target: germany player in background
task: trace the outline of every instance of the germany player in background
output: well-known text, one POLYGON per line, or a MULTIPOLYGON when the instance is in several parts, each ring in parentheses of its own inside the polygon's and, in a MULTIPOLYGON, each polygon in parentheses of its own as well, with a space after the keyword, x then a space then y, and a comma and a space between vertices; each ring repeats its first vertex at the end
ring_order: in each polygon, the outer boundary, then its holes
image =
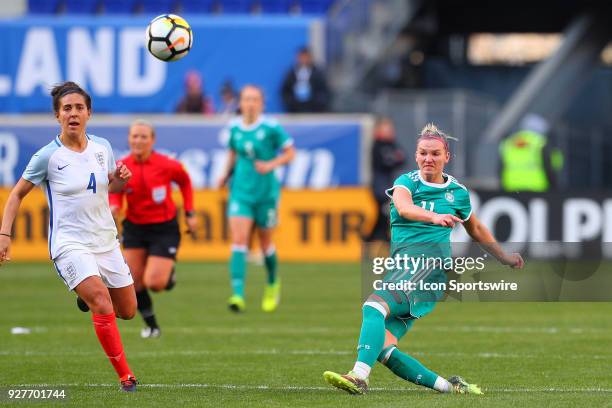
POLYGON ((261 306, 263 311, 270 312, 276 310, 280 300, 280 281, 277 275, 277 260, 272 235, 277 222, 278 203, 280 194, 280 183, 275 173, 275 169, 288 163, 293 159, 295 152, 292 139, 276 121, 263 116, 264 96, 261 89, 252 85, 247 85, 241 90, 239 103, 241 116, 231 121, 227 127, 229 153, 225 172, 218 184, 223 187, 231 177, 230 192, 227 211, 232 243, 230 265, 231 284, 233 293, 228 302, 230 310, 237 312, 244 311, 246 306, 244 292, 248 244, 253 225, 255 225, 263 254, 268 277, 261 306))
POLYGON ((130 319, 135 315, 136 303, 132 277, 121 253, 115 224, 108 203, 108 191, 120 191, 131 177, 130 170, 120 162, 116 164, 109 141, 86 133, 86 125, 91 116, 91 97, 74 82, 66 82, 53 88, 51 92, 55 116, 61 127, 61 133, 48 144, 33 155, 22 176, 11 192, 5 206, 0 231, 0 262, 8 261, 12 226, 23 198, 37 185, 41 185, 46 194, 49 206, 49 253, 58 275, 70 290, 74 290, 91 311, 94 328, 98 339, 119 377, 123 391, 135 391, 137 382, 128 365, 115 318, 130 319))
POLYGON ((120 192, 111 194, 109 198, 113 215, 116 219, 120 216, 125 196, 127 203, 126 213, 122 225, 122 239, 124 254, 133 276, 139 312, 147 326, 140 332, 143 338, 159 337, 161 332, 154 313, 152 301, 149 291, 158 292, 172 289, 175 284, 175 262, 181 236, 177 219, 177 210, 172 198, 172 182, 178 184, 182 195, 187 229, 191 234, 195 234, 197 224, 193 204, 193 191, 190 177, 179 161, 154 151, 155 131, 151 124, 143 120, 137 120, 130 126, 128 138, 130 154, 122 160, 134 175, 120 192))
MULTIPOLYGON (((504 252, 490 232, 473 214, 468 190, 453 177, 443 172, 450 158, 447 136, 434 125, 428 124, 419 134, 415 156, 418 169, 401 175, 386 192, 392 198, 390 215, 391 231, 391 257, 406 255, 415 258, 423 257, 444 259, 451 256, 450 239, 451 229, 458 223, 463 225, 469 235, 500 262, 513 268, 523 268, 523 260, 518 253, 508 254, 504 252)), ((353 369, 348 374, 342 375, 329 371, 324 373, 324 379, 332 385, 353 394, 364 394, 367 390, 370 370, 377 360, 402 379, 445 393, 482 394, 481 389, 457 376, 446 379, 427 368, 415 359, 397 348, 398 341, 406 334, 416 320, 429 314, 444 295, 442 291, 424 291, 407 289, 406 291, 392 290, 377 290, 369 296, 362 309, 362 325, 358 345, 358 357, 353 369)), ((383 281, 396 283, 404 281, 431 283, 447 282, 445 271, 434 265, 407 272, 402 268, 389 271, 383 281)))

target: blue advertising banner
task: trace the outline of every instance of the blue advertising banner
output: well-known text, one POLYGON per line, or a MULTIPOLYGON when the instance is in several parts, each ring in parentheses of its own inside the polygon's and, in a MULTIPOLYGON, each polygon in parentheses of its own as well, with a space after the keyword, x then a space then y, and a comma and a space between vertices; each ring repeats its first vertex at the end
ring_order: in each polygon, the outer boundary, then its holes
POLYGON ((205 92, 213 99, 215 106, 219 106, 221 85, 230 79, 237 88, 248 83, 258 84, 265 90, 267 110, 271 112, 281 112, 280 87, 285 74, 293 63, 297 48, 310 44, 309 31, 315 19, 302 17, 208 17, 184 15, 194 31, 193 47, 188 56, 179 61, 168 63, 160 61, 151 56, 146 49, 145 30, 152 16, 140 17, 115 16, 110 17, 33 17, 0 20, 0 36, 3 40, 3 56, 0 60, 0 112, 9 113, 49 112, 51 102, 49 91, 53 85, 69 79, 77 82, 92 94, 95 112, 173 112, 184 92, 185 73, 193 69, 203 76, 205 92))
MULTIPOLYGON (((286 167, 278 170, 278 174, 285 187, 296 189, 305 188, 318 189, 339 186, 356 186, 361 184, 362 178, 361 164, 362 128, 361 120, 351 121, 325 121, 321 122, 305 121, 301 123, 295 121, 281 122, 289 134, 294 138, 297 151, 296 158, 286 167)), ((208 124, 188 122, 182 125, 177 119, 170 123, 166 119, 166 123, 156 123, 156 150, 174 156, 182 162, 188 171, 196 188, 207 188, 214 187, 224 169, 227 151, 225 145, 223 127, 221 123, 208 124)), ((48 120, 45 125, 33 125, 24 120, 24 124, 3 125, 0 119, 0 185, 10 187, 18 180, 31 157, 37 150, 51 141, 59 131, 59 127, 48 120)), ((108 139, 113 147, 117 161, 128 153, 127 135, 129 121, 111 121, 107 123, 92 124, 88 129, 88 133, 108 139)))

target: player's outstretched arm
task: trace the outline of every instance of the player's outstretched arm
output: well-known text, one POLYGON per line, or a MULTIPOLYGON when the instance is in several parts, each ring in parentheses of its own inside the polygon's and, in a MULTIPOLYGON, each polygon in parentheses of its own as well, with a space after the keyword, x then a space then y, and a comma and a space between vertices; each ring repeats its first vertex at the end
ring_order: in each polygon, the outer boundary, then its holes
POLYGON ((468 220, 463 223, 464 227, 472 239, 480 244, 480 246, 497 259, 501 263, 510 267, 519 269, 523 267, 524 262, 520 254, 518 253, 507 254, 501 247, 486 226, 485 227, 473 213, 468 220))
POLYGON ((10 242, 12 227, 22 201, 25 196, 34 188, 34 184, 21 177, 10 193, 5 206, 2 219, 2 224, 0 228, 0 262, 6 261, 10 260, 9 253, 10 242))
POLYGON ((414 205, 411 194, 407 189, 401 188, 395 188, 393 191, 393 202, 397 210, 402 217, 410 220, 435 224, 450 228, 454 227, 455 223, 462 223, 463 221, 459 218, 451 214, 438 214, 434 212, 426 210, 424 208, 414 205))

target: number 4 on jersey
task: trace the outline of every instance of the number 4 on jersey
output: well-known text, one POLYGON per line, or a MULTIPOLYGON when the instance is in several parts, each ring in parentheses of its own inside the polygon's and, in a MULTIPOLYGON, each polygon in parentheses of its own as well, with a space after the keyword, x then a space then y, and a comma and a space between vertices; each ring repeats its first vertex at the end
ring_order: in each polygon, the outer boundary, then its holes
POLYGON ((93 194, 96 194, 96 182, 95 175, 96 174, 92 173, 90 175, 89 183, 87 187, 87 190, 91 189, 92 191, 93 189, 93 194))

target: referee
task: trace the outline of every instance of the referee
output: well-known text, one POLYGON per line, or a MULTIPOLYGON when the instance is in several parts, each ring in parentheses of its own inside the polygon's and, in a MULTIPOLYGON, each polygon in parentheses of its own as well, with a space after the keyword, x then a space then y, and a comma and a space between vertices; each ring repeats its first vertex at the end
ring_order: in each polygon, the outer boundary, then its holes
POLYGON ((155 131, 149 121, 137 120, 130 125, 128 141, 131 154, 121 160, 132 171, 133 176, 120 193, 110 194, 110 206, 115 218, 119 217, 123 204, 123 199, 126 198, 127 206, 123 227, 123 240, 124 254, 133 277, 139 311, 147 325, 141 332, 142 338, 153 338, 161 336, 161 332, 155 316, 149 290, 156 292, 173 289, 175 282, 175 264, 180 238, 176 207, 172 199, 172 182, 178 184, 182 195, 187 229, 193 234, 197 227, 197 220, 194 215, 193 200, 193 190, 189 176, 179 161, 154 151, 155 131))

